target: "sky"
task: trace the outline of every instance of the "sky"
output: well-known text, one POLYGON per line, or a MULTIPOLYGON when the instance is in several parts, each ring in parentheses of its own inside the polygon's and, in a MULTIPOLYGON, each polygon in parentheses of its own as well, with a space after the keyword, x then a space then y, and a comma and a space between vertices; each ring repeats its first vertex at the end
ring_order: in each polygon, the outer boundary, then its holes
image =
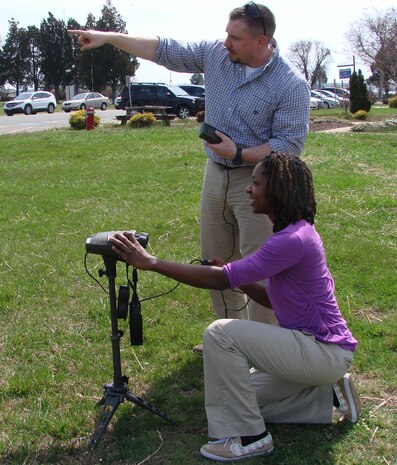
MULTIPOLYGON (((353 60, 353 52, 349 50, 345 35, 349 30, 351 24, 366 15, 373 15, 378 11, 397 6, 397 0, 350 0, 342 2, 338 0, 329 1, 309 0, 268 0, 264 3, 275 13, 277 25, 275 35, 281 54, 285 56, 290 45, 299 40, 317 40, 332 51, 327 63, 327 74, 330 82, 335 80, 338 84, 342 83, 339 78, 339 70, 342 65, 351 65, 353 60)), ((153 0, 149 3, 145 0, 112 0, 113 5, 126 23, 128 32, 132 35, 151 37, 156 36, 171 37, 185 41, 195 41, 205 39, 224 39, 229 11, 242 4, 233 0, 153 0)), ((98 20, 106 0, 40 0, 36 2, 24 0, 2 1, 0 21, 0 38, 4 41, 8 31, 8 21, 12 18, 19 22, 20 28, 32 25, 39 27, 42 20, 48 18, 49 11, 58 19, 62 19, 66 22, 68 18, 73 18, 81 24, 85 24, 88 13, 92 13, 98 20)), ((140 66, 136 74, 136 81, 171 83, 175 85, 190 82, 191 75, 173 72, 149 62, 140 59, 140 66)), ((356 69, 362 69, 365 78, 369 76, 369 69, 356 57, 356 69)))

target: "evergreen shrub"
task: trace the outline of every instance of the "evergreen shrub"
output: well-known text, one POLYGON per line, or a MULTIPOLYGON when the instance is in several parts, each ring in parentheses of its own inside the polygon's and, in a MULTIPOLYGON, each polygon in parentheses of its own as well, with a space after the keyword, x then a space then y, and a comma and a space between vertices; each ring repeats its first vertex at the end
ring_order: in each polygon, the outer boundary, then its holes
POLYGON ((363 111, 369 112, 371 108, 371 100, 368 92, 367 85, 365 84, 363 75, 360 69, 357 74, 356 70, 352 73, 349 84, 350 94, 350 112, 353 114, 360 110, 365 110, 363 111))

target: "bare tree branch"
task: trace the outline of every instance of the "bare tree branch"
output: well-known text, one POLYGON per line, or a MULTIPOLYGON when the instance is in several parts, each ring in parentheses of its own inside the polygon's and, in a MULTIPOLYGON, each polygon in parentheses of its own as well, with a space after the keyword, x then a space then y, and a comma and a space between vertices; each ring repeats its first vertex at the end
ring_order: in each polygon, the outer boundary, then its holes
POLYGON ((385 80, 397 83, 397 8, 390 8, 382 12, 377 11, 374 17, 366 15, 358 21, 352 24, 350 30, 346 35, 347 39, 354 51, 364 62, 370 66, 373 71, 377 70, 384 76, 385 80))
POLYGON ((327 57, 330 56, 330 50, 324 46, 321 42, 317 41, 302 40, 294 43, 288 48, 288 58, 302 73, 312 88, 317 82, 326 82, 327 80, 325 65, 327 57))

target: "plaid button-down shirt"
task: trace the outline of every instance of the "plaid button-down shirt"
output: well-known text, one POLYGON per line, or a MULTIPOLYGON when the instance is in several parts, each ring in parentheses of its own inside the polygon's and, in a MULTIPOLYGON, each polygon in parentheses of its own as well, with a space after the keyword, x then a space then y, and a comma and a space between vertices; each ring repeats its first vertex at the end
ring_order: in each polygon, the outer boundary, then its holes
MULTIPOLYGON (((276 44, 272 58, 266 65, 247 76, 245 65, 232 63, 222 41, 204 41, 196 43, 185 43, 161 37, 156 55, 155 62, 173 71, 192 73, 204 73, 206 92, 205 121, 227 135, 241 148, 256 147, 268 141, 272 150, 285 152, 299 156, 303 148, 309 125, 310 101, 310 92, 307 82, 292 69, 279 54, 276 44)), ((227 164, 231 163, 219 157, 209 149, 205 148, 208 156, 218 163, 227 164)))

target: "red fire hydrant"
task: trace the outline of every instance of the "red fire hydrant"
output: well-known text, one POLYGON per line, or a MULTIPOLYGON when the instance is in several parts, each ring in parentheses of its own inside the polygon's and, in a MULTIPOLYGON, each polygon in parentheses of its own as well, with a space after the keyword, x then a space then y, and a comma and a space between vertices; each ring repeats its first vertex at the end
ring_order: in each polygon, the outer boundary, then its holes
POLYGON ((85 116, 86 128, 88 130, 90 130, 95 128, 94 123, 94 116, 95 112, 93 107, 91 106, 89 106, 86 111, 86 118, 85 116))

